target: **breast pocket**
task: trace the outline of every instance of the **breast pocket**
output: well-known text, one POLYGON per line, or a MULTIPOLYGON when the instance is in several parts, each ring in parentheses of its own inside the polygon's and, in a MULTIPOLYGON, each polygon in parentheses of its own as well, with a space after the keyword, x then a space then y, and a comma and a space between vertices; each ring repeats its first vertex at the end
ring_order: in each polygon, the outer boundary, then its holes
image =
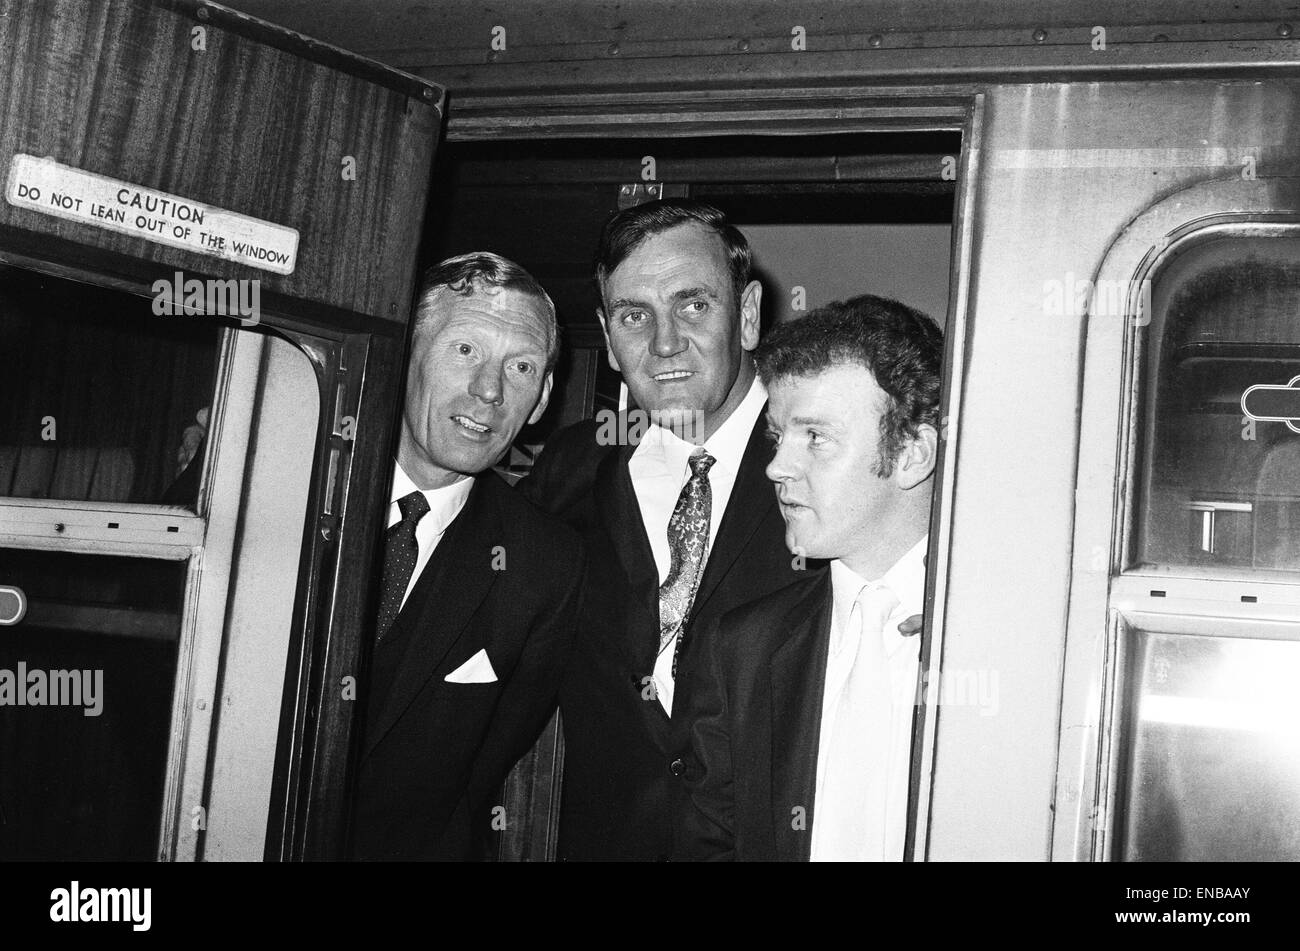
POLYGON ((444 680, 449 683, 483 685, 493 685, 499 683, 499 676, 486 649, 480 649, 445 676, 444 680))

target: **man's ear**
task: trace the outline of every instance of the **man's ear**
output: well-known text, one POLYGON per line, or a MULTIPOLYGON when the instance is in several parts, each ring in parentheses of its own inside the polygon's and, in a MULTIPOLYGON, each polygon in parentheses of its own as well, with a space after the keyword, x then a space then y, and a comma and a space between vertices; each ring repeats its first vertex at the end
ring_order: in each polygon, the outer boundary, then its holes
POLYGON ((598 307, 596 312, 606 341, 607 351, 607 361, 612 370, 616 372, 621 372, 610 338, 608 330, 608 326, 603 308, 598 307))
POLYGON ((553 372, 548 372, 544 381, 538 402, 528 420, 529 425, 536 424, 545 412, 548 404, 553 384, 553 372))
POLYGON ((761 326, 761 307, 762 287, 759 281, 755 280, 750 282, 741 295, 740 304, 741 336, 742 347, 746 351, 753 351, 759 343, 761 326))
POLYGON ((905 490, 913 488, 928 479, 933 472, 937 463, 938 433, 934 426, 924 423, 919 425, 917 435, 907 440, 896 461, 894 472, 894 476, 899 487, 905 490))

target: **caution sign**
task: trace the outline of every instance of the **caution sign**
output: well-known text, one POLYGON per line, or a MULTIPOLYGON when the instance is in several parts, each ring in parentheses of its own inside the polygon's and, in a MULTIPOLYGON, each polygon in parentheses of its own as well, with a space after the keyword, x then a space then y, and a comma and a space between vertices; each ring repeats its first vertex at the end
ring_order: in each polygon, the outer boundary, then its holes
POLYGON ((294 272, 299 238, 298 230, 71 167, 46 158, 15 154, 4 194, 11 205, 164 244, 285 275, 294 272))

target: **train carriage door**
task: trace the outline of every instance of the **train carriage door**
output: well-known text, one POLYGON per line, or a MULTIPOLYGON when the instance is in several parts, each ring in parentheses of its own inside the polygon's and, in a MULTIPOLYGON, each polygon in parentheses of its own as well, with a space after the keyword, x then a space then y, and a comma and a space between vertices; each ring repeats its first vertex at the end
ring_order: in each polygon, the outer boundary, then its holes
POLYGON ((373 609, 373 584, 425 196, 441 119, 440 87, 202 0, 10 0, 0 19, 0 386, 0 858, 118 859, 341 858, 346 832, 349 758, 373 609))

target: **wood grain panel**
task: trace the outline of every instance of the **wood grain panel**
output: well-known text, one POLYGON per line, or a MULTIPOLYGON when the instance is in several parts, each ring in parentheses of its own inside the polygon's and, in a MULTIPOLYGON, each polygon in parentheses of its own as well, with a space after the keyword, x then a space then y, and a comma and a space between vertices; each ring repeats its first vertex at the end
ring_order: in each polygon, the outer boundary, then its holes
MULTIPOLYGON (((300 233, 297 270, 287 276, 0 203, 0 225, 94 249, 119 252, 158 265, 160 277, 178 268, 197 276, 259 278, 265 290, 399 322, 407 316, 432 154, 440 127, 442 92, 434 86, 211 4, 181 0, 13 0, 0 23, 0 182, 7 181, 13 154, 24 153, 297 229, 300 233), (343 156, 356 159, 356 180, 343 179, 343 156), (194 28, 205 30, 206 50, 191 48, 194 28)), ((15 233, 4 229, 4 245, 17 253, 15 233)))

